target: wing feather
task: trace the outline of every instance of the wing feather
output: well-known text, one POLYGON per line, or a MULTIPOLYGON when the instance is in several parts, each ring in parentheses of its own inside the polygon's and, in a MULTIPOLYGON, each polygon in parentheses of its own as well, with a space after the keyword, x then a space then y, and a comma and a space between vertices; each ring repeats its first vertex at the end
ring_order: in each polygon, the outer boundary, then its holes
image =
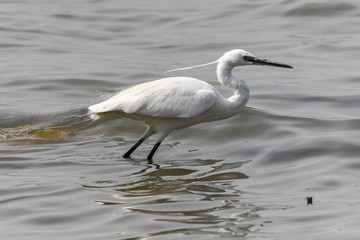
POLYGON ((207 83, 193 78, 181 77, 176 77, 172 78, 166 78, 137 85, 122 91, 116 94, 109 99, 100 103, 89 107, 90 113, 101 113, 115 111, 122 111, 129 114, 140 114, 148 116, 161 117, 168 117, 187 118, 196 116, 204 112, 214 104, 216 95, 214 87, 207 83))

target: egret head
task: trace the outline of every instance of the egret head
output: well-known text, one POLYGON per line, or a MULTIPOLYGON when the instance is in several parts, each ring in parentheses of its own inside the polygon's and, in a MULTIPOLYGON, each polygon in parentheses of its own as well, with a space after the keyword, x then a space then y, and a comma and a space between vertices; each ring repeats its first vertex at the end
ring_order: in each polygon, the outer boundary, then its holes
POLYGON ((254 58, 255 56, 248 52, 244 50, 240 49, 235 49, 224 53, 218 60, 218 62, 223 62, 227 64, 229 64, 233 66, 240 66, 252 64, 251 62, 246 61, 246 59, 252 57, 254 58))
POLYGON ((227 64, 229 64, 235 67, 235 66, 252 65, 264 65, 280 67, 287 68, 293 68, 289 65, 277 62, 275 62, 265 59, 259 58, 244 50, 240 49, 235 49, 225 53, 222 57, 218 59, 218 62, 223 62, 227 64))

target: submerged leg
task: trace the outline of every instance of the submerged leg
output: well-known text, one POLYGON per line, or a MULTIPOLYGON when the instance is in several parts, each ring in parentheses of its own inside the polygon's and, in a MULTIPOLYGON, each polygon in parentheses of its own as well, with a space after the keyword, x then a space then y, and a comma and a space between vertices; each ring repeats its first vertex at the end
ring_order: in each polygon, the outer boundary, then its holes
POLYGON ((152 149, 147 158, 147 160, 150 162, 148 163, 152 163, 152 158, 159 146, 160 146, 161 142, 157 142, 152 149))
POLYGON ((148 127, 148 129, 146 131, 136 144, 129 149, 123 156, 125 158, 130 158, 130 156, 144 141, 150 136, 154 134, 154 131, 150 128, 152 127, 148 127))
POLYGON ((164 139, 173 131, 171 130, 167 130, 169 131, 163 131, 160 135, 158 140, 152 149, 147 158, 147 160, 150 162, 148 163, 152 163, 152 158, 155 153, 164 139))
POLYGON ((142 144, 145 140, 145 138, 140 138, 138 142, 129 149, 123 156, 123 158, 130 158, 130 155, 142 144))

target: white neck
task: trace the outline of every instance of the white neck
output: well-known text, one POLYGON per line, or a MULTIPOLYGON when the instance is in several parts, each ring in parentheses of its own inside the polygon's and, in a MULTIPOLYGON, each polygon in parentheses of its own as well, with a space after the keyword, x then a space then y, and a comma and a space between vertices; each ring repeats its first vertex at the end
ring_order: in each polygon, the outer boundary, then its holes
POLYGON ((249 89, 246 83, 242 80, 237 78, 232 75, 232 70, 235 66, 231 64, 228 62, 222 62, 220 61, 217 66, 217 73, 218 81, 223 85, 234 90, 234 95, 228 98, 228 104, 230 105, 234 112, 238 112, 242 110, 245 106, 249 98, 249 89))

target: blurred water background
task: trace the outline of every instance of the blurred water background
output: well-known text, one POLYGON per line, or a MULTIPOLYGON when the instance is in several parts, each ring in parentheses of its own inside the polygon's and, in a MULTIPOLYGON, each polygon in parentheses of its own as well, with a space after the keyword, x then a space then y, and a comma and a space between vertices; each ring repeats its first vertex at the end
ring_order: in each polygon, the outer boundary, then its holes
POLYGON ((225 239, 348 239, 358 239, 360 232, 360 140, 360 77, 359 66, 360 44, 360 2, 356 0, 335 1, 249 0, 203 1, 131 0, 66 0, 58 1, 36 0, 0 1, 0 233, 1 239, 225 239), (234 70, 234 74, 247 81, 251 91, 251 97, 246 109, 230 119, 198 125, 172 133, 156 153, 153 166, 144 159, 157 139, 152 137, 135 153, 133 159, 123 159, 121 155, 134 144, 145 129, 140 123, 124 119, 100 124, 93 123, 87 115, 87 107, 117 91, 138 83, 178 74, 206 80, 228 96, 232 93, 217 83, 214 66, 167 74, 165 70, 213 61, 226 51, 240 47, 258 56, 293 65, 294 69, 249 66, 234 70), (306 202, 312 196, 312 205, 306 202))

